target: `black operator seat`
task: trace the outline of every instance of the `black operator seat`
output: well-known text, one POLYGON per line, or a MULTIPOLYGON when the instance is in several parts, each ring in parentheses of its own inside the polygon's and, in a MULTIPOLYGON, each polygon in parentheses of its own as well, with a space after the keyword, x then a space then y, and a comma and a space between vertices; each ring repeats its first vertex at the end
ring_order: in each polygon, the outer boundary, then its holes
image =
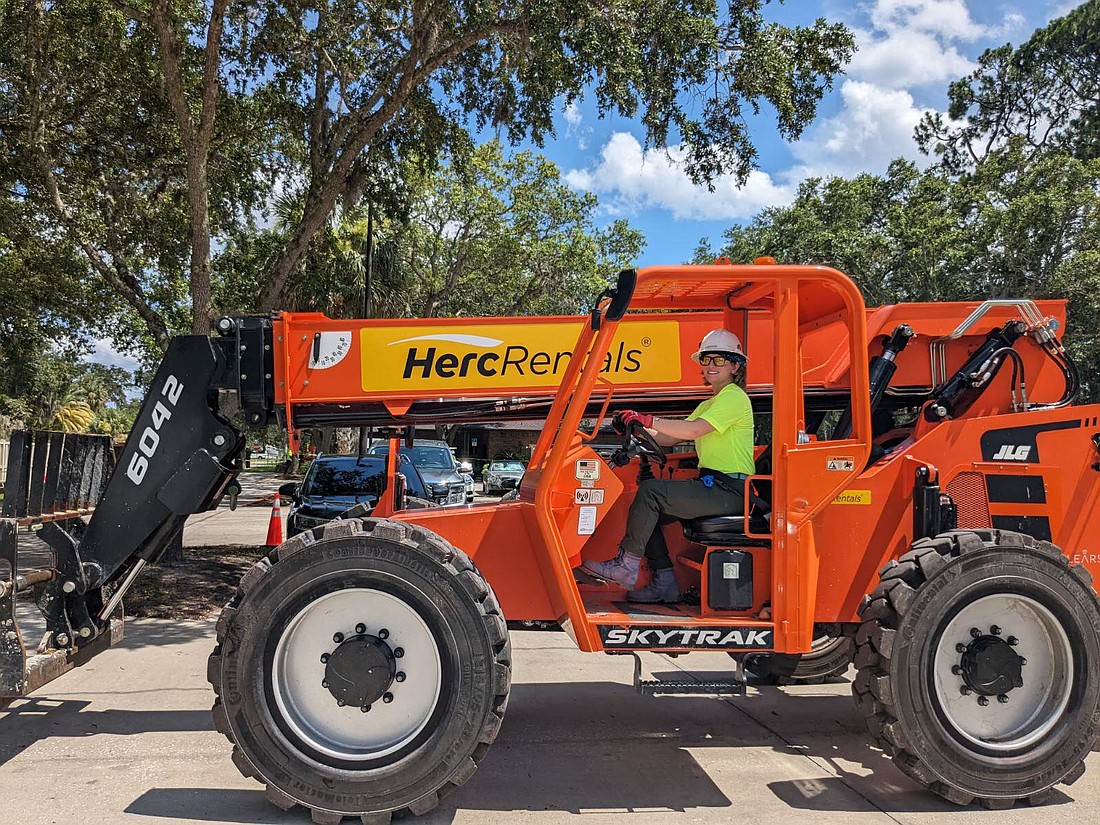
MULTIPOLYGON (((682 520, 685 537, 694 542, 706 545, 770 546, 770 539, 758 539, 745 537, 745 515, 737 514, 695 518, 682 520)), ((770 534, 770 523, 767 517, 770 513, 770 503, 759 494, 765 486, 770 488, 770 483, 758 483, 754 487, 749 504, 749 528, 755 534, 770 534)))

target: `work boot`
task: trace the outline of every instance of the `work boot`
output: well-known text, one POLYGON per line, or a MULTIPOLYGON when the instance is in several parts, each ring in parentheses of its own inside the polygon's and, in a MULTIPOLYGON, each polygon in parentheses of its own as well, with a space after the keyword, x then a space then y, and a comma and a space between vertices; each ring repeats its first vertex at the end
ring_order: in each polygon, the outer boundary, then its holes
POLYGON ((627 601, 639 603, 676 603, 680 601, 681 595, 677 580, 672 568, 664 568, 653 571, 651 582, 643 588, 630 591, 627 595, 627 601))
POLYGON ((619 554, 613 559, 603 562, 587 560, 582 564, 582 569, 602 579, 616 583, 627 589, 635 587, 637 583, 642 557, 627 553, 620 548, 619 554))

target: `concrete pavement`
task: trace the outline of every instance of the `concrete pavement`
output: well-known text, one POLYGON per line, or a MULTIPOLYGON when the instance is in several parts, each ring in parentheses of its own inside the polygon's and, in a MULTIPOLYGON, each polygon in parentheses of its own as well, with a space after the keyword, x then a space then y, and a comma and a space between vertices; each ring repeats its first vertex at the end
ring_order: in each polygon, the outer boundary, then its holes
MULTIPOLYGON (((563 632, 516 632, 513 690, 501 734, 471 781, 446 799, 444 806, 416 823, 552 824, 557 823, 785 823, 795 819, 830 825, 913 823, 1085 825, 1100 818, 1100 756, 1092 755, 1089 772, 1073 786, 1056 792, 1052 805, 1001 812, 954 808, 919 788, 869 745, 843 680, 824 686, 780 688, 755 686, 742 698, 646 698, 632 692, 630 658, 578 653, 563 632)), ((281 812, 265 802, 259 785, 240 776, 229 760, 230 745, 213 730, 209 712, 213 696, 205 682, 206 658, 213 644, 213 623, 140 620, 129 625, 125 642, 0 714, 0 793, 7 821, 28 825, 52 823, 309 823, 305 810, 281 812)), ((685 670, 698 676, 729 672, 728 658, 720 654, 695 654, 677 659, 646 654, 646 669, 667 677, 685 670)))

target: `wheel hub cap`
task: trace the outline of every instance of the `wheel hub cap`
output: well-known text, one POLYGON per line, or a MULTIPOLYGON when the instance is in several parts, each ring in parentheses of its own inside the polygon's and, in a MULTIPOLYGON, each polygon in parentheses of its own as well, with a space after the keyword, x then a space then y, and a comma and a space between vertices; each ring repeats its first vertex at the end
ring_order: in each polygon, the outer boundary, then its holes
POLYGON ((324 681, 329 692, 338 703, 360 707, 368 707, 381 698, 393 683, 397 672, 396 660, 390 647, 376 635, 362 634, 345 639, 330 655, 325 667, 324 681))
POLYGON ((984 696, 1005 695, 1015 688, 1022 685, 1022 664, 1020 658, 1006 641, 996 636, 983 635, 969 644, 962 656, 961 663, 962 677, 967 686, 977 693, 984 696))

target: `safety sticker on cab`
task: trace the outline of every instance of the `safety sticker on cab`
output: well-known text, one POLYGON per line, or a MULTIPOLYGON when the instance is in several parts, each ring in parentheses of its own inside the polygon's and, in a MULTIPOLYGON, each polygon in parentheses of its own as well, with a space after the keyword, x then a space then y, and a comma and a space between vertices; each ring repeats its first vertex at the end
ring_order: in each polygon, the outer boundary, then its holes
POLYGON ((575 466, 575 478, 582 480, 598 480, 600 476, 600 459, 577 459, 575 466))
POLYGON ((598 489, 575 489, 575 504, 586 505, 601 505, 604 501, 604 489, 596 488, 598 489))
POLYGON ((827 471, 851 471, 855 469, 855 461, 853 456, 827 456, 827 471))
POLYGON ((831 503, 841 505, 871 505, 871 490, 845 490, 835 497, 831 503))

